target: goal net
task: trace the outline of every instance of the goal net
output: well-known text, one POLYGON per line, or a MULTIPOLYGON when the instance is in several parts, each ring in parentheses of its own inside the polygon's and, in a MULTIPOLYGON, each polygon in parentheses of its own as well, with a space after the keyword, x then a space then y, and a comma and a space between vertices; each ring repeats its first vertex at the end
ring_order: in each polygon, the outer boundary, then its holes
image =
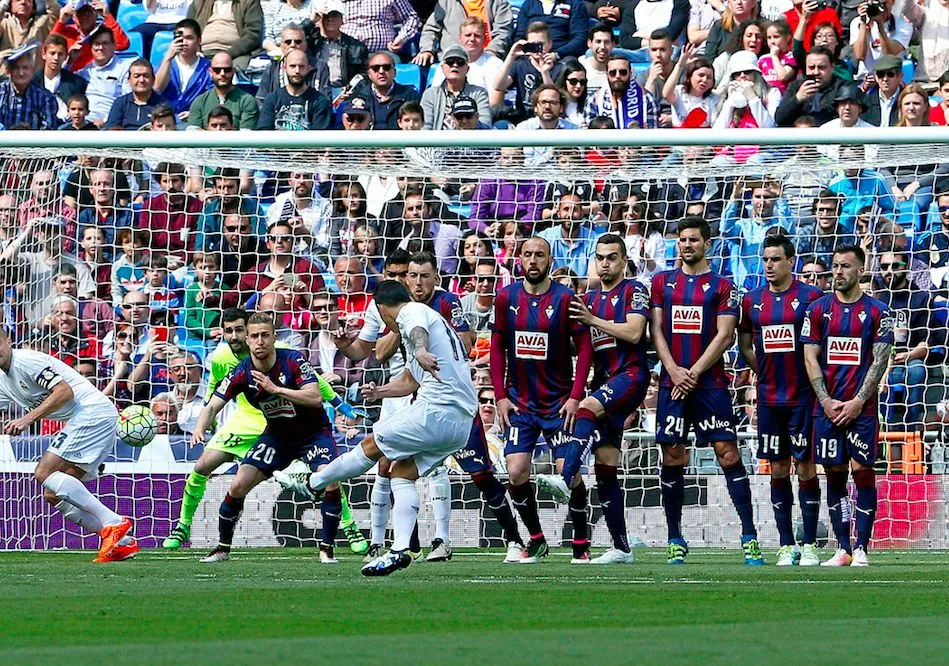
MULTIPOLYGON (((0 267, 2 320, 18 346, 51 353, 77 369, 121 407, 148 405, 160 422, 160 435, 143 449, 118 442, 91 489, 115 510, 136 520, 135 535, 143 547, 157 547, 177 522, 186 477, 203 450, 188 444, 206 389, 209 356, 220 340, 220 312, 235 305, 276 315, 280 339, 301 350, 347 401, 366 410, 355 422, 333 414, 340 451, 356 446, 379 415, 378 405, 364 402, 361 386, 388 376, 374 357, 356 364, 337 352, 329 332, 339 326, 355 336, 387 253, 431 249, 438 258, 441 287, 460 296, 467 324, 475 334, 471 368, 498 473, 506 474, 487 361, 493 293, 521 276, 517 250, 523 239, 539 233, 554 237, 555 278, 583 291, 589 283, 592 246, 587 239, 608 231, 622 235, 629 251, 629 275, 648 284, 652 274, 676 265, 676 224, 684 215, 702 215, 712 223, 711 265, 745 291, 764 283, 760 244, 766 235, 782 228, 798 248, 794 271, 803 280, 830 290, 830 261, 835 245, 855 242, 867 250, 865 290, 890 304, 896 318, 896 349, 880 395, 879 509, 873 547, 948 548, 946 502, 946 344, 949 259, 949 141, 930 130, 797 130, 488 132, 154 133, 5 132, 0 137, 0 267)), ((91 548, 98 542, 46 505, 32 469, 64 424, 44 419, 17 437, 0 436, 0 549, 91 548)), ((666 534, 658 481, 659 450, 654 439, 658 358, 650 352, 656 375, 642 409, 629 416, 621 466, 628 526, 633 543, 664 545, 666 534)), ((691 546, 736 547, 740 528, 712 450, 693 447, 688 471, 683 531, 691 546)), ((247 498, 235 546, 316 545, 321 515, 314 505, 266 481, 247 498)), ((734 347, 725 354, 743 460, 750 475, 762 546, 777 547, 767 464, 757 460, 754 378, 734 347)), ((470 479, 449 461, 453 510, 451 540, 455 546, 501 546, 501 532, 470 479)), ((192 546, 205 547, 217 542, 217 510, 237 467, 227 464, 214 474, 193 522, 192 546)), ((553 543, 572 538, 567 509, 539 493, 543 529, 553 543)), ((372 474, 346 485, 357 524, 367 533, 372 474)), ((610 544, 590 464, 588 472, 593 545, 610 544)), ((422 480, 421 537, 430 540, 433 528, 427 481, 422 480)), ((552 471, 550 450, 540 446, 534 471, 552 471)), ((3 423, 23 413, 0 399, 3 423)))

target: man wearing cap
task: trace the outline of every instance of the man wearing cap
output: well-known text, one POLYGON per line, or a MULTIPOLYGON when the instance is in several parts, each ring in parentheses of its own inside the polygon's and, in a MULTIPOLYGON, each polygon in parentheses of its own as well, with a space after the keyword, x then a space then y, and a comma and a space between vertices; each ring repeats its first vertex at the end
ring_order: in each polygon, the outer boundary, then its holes
MULTIPOLYGON (((467 79, 471 84, 485 88, 489 93, 489 97, 504 65, 504 61, 493 52, 485 49, 486 31, 485 23, 475 16, 470 16, 462 22, 458 35, 458 44, 467 51, 469 67, 467 79)), ((445 77, 440 66, 435 72, 430 85, 435 86, 440 85, 445 77)), ((423 54, 419 53, 414 62, 418 63, 423 54)))
POLYGON ((874 67, 876 85, 867 91, 865 108, 861 118, 873 126, 884 127, 895 126, 899 117, 899 110, 897 102, 904 86, 902 67, 902 61, 898 57, 891 55, 884 55, 876 61, 874 67))
MULTIPOLYGON (((255 97, 259 107, 262 107, 264 98, 287 85, 287 77, 285 65, 287 56, 290 51, 296 50, 306 53, 306 43, 304 30, 300 25, 292 23, 284 27, 280 36, 280 47, 282 54, 281 58, 270 62, 264 71, 255 97)), ((310 69, 306 79, 307 84, 329 98, 331 93, 329 68, 325 62, 309 58, 310 69)))
POLYGON ((803 116, 811 116, 818 126, 836 117, 835 98, 840 87, 846 82, 834 75, 834 54, 823 46, 815 46, 808 53, 805 60, 804 74, 790 83, 775 113, 776 124, 781 127, 791 127, 797 119, 803 116))
MULTIPOLYGON (((825 123, 821 127, 830 129, 858 127, 874 127, 871 123, 867 122, 860 117, 861 113, 865 112, 867 107, 864 95, 857 84, 848 82, 839 89, 834 99, 838 117, 825 123)), ((822 145, 817 147, 817 151, 836 161, 839 155, 839 145, 822 145)), ((865 153, 868 159, 875 159, 878 148, 874 145, 865 145, 865 153)))
POLYGON ((329 99, 307 83, 310 66, 307 53, 297 50, 291 50, 282 62, 287 80, 284 86, 266 97, 261 106, 261 113, 257 129, 303 130, 317 130, 330 129, 333 124, 333 111, 329 99))
POLYGON ((4 59, 10 77, 0 82, 0 124, 7 128, 26 126, 33 130, 52 129, 58 125, 57 119, 58 105, 55 97, 42 86, 32 82, 35 70, 35 56, 39 43, 33 42, 10 52, 4 59))
POLYGON ((368 130, 373 128, 373 119, 371 115, 369 103, 364 97, 358 96, 354 96, 349 98, 342 104, 340 116, 341 123, 343 130, 368 130))
POLYGON ((104 0, 70 0, 62 9, 58 19, 51 32, 63 35, 67 41, 69 57, 69 67, 72 71, 77 72, 91 63, 94 58, 91 42, 95 32, 101 27, 108 28, 113 36, 116 49, 122 51, 130 49, 130 40, 116 20, 110 13, 108 5, 104 0))
POLYGON ((412 61, 421 66, 431 65, 436 60, 436 53, 444 61, 444 51, 456 45, 467 47, 459 38, 466 23, 476 18, 481 25, 482 33, 481 48, 486 49, 499 58, 505 55, 512 42, 514 23, 512 8, 508 0, 486 0, 480 4, 461 2, 457 0, 437 0, 434 10, 425 23, 419 46, 420 52, 412 61), (488 29, 485 35, 485 25, 488 29))
POLYGON ((365 75, 368 67, 369 51, 365 44, 357 39, 342 32, 341 27, 344 22, 344 12, 340 0, 319 1, 314 10, 314 22, 318 29, 314 30, 308 22, 304 22, 304 29, 308 31, 309 53, 318 60, 327 64, 329 71, 329 82, 331 87, 339 88, 347 84, 355 76, 361 74, 365 75))
POLYGON ((477 105, 480 120, 486 124, 491 124, 491 116, 487 90, 481 87, 470 84, 467 80, 468 66, 468 52, 462 47, 457 45, 444 50, 441 68, 446 79, 438 86, 432 86, 423 93, 421 103, 424 113, 424 129, 453 129, 453 121, 449 112, 459 94, 472 98, 477 105))

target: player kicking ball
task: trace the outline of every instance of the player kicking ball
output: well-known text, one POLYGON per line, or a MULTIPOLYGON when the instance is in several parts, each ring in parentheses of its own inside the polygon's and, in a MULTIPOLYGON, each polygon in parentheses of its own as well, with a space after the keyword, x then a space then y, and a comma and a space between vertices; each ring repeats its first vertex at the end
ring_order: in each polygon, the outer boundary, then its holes
POLYGON ((112 402, 77 372, 59 360, 35 350, 13 349, 11 339, 0 325, 0 409, 6 409, 13 403, 28 411, 25 415, 3 424, 3 433, 11 437, 19 435, 44 418, 66 421, 67 425, 56 434, 34 470, 34 477, 43 485, 43 497, 66 518, 84 528, 101 536, 101 544, 95 562, 121 561, 132 557, 140 550, 135 540, 128 535, 133 521, 117 514, 102 504, 81 481, 96 478, 102 464, 115 447, 118 413, 112 402))
MULTIPOLYGON (((217 415, 229 401, 243 394, 251 405, 262 412, 267 424, 254 446, 242 461, 219 510, 219 544, 200 562, 209 563, 229 560, 235 528, 247 494, 255 487, 299 457, 314 471, 324 468, 337 454, 317 375, 299 351, 275 347, 275 333, 273 321, 267 313, 253 313, 247 321, 247 340, 250 356, 240 362, 227 378, 220 383, 200 414, 191 440, 193 445, 205 443, 206 434, 217 415)), ((339 487, 333 483, 322 497, 322 540, 319 546, 320 562, 330 564, 335 563, 334 546, 342 508, 339 487)))
MULTIPOLYGON (((186 481, 178 522, 162 545, 164 549, 175 550, 189 540, 193 517, 204 495, 211 473, 220 466, 246 457, 266 428, 267 422, 261 411, 253 406, 242 393, 235 398, 236 407, 210 440, 186 481)), ((206 400, 210 400, 219 385, 250 353, 247 341, 247 312, 242 308, 228 308, 223 311, 221 321, 223 340, 211 355, 210 378, 206 400)), ((354 553, 360 554, 368 550, 368 544, 352 518, 346 499, 345 492, 341 492, 342 512, 340 525, 354 553)), ((348 415, 355 415, 351 407, 340 400, 330 385, 318 377, 323 398, 348 415)))
POLYGON ((384 280, 376 289, 374 299, 380 315, 387 326, 398 333, 406 351, 406 369, 396 379, 381 387, 371 384, 364 388, 364 395, 371 400, 402 396, 416 392, 416 400, 408 407, 374 424, 372 433, 359 446, 345 453, 323 469, 309 475, 282 475, 281 483, 316 497, 322 496, 331 484, 366 473, 382 455, 391 461, 391 488, 394 499, 392 512, 394 540, 390 551, 364 565, 362 573, 367 576, 385 576, 409 566, 412 560, 408 552, 410 538, 417 520, 419 497, 415 482, 418 477, 429 473, 466 444, 477 408, 477 399, 464 349, 457 335, 441 315, 425 305, 414 302, 405 286, 395 280, 384 280))
POLYGON ((789 239, 781 234, 765 237, 763 245, 763 263, 767 284, 750 292, 743 298, 739 331, 739 349, 757 378, 758 458, 771 463, 771 499, 780 541, 776 566, 815 566, 819 564, 816 542, 820 497, 820 487, 813 458, 812 433, 813 391, 807 378, 801 332, 809 305, 825 295, 822 290, 795 279, 791 272, 795 250, 789 239), (792 457, 796 465, 803 527, 803 543, 800 553, 796 553, 792 521, 793 493, 790 475, 792 457))
POLYGON ((575 297, 570 306, 570 318, 589 326, 594 354, 593 392, 580 402, 573 433, 568 437, 562 476, 540 475, 537 482, 551 490, 555 498, 562 502, 569 501, 574 476, 579 472, 586 450, 592 445, 595 458, 595 472, 600 502, 614 545, 598 557, 589 560, 591 564, 628 564, 634 562, 627 535, 623 491, 617 478, 625 421, 643 403, 650 381, 645 330, 650 317, 648 292, 644 285, 626 277, 627 249, 622 237, 607 233, 598 239, 595 249, 595 265, 601 284, 600 289, 588 291, 582 298, 575 297))
POLYGON ((824 466, 827 477, 827 500, 832 526, 839 545, 834 555, 821 566, 869 566, 867 551, 872 534, 877 506, 877 493, 873 465, 876 459, 879 426, 878 405, 878 387, 888 365, 893 339, 893 321, 889 310, 882 302, 864 293, 859 282, 865 271, 865 252, 858 246, 846 245, 837 247, 833 256, 832 271, 834 292, 815 301, 808 309, 802 332, 807 373, 818 402, 813 409, 815 462, 824 466), (851 549, 850 524, 843 520, 843 502, 847 496, 848 467, 857 490, 856 505, 856 545, 851 549))

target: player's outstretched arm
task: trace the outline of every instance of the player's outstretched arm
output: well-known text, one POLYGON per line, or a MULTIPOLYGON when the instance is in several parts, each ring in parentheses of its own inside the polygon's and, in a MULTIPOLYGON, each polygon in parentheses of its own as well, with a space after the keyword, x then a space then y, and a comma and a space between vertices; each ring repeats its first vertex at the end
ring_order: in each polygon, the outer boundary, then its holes
POLYGON ((217 393, 209 397, 205 405, 202 409, 197 420, 191 439, 191 446, 205 443, 207 434, 217 415, 228 402, 217 393))
POLYGON ((50 393, 39 405, 22 416, 6 423, 3 429, 4 433, 11 436, 19 435, 31 425, 62 406, 74 398, 73 390, 66 381, 61 380, 50 389, 50 393))
POLYGON ((377 340, 375 347, 375 352, 376 358, 380 363, 384 363, 390 360, 400 348, 400 336, 396 331, 391 331, 377 340))

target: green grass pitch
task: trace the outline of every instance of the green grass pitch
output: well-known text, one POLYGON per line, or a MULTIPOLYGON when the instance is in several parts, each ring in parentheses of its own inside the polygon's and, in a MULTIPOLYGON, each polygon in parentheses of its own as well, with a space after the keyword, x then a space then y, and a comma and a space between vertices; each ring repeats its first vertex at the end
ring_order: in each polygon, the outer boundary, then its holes
POLYGON ((360 560, 344 552, 338 566, 320 565, 312 549, 237 550, 230 562, 204 566, 196 561, 199 551, 145 552, 129 562, 94 566, 90 552, 0 553, 0 664, 306 664, 417 664, 436 663, 509 664, 677 664, 949 664, 949 553, 942 551, 871 552, 872 566, 866 569, 744 567, 737 551, 694 551, 684 567, 668 567, 660 550, 639 550, 634 566, 571 567, 566 551, 556 550, 541 566, 503 565, 501 553, 459 552, 451 563, 418 563, 385 579, 364 579, 359 573, 360 560))

